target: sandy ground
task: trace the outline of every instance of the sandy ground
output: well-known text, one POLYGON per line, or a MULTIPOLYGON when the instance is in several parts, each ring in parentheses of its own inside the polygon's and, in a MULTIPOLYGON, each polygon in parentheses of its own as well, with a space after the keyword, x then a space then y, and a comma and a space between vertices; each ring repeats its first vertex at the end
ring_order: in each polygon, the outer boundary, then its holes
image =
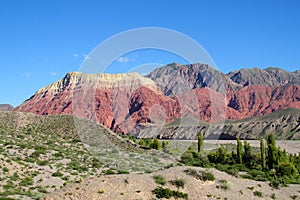
MULTIPOLYGON (((237 178, 214 169, 209 169, 215 176, 217 180, 205 182, 198 180, 187 174, 183 171, 189 168, 200 170, 206 170, 201 168, 181 166, 183 167, 175 167, 150 174, 111 175, 105 175, 84 180, 83 182, 71 184, 60 190, 48 195, 41 199, 46 200, 58 200, 62 199, 75 200, 108 200, 112 199, 117 200, 141 200, 139 199, 147 200, 158 199, 150 192, 159 186, 153 179, 153 176, 159 174, 164 176, 169 181, 179 178, 185 179, 186 183, 184 189, 180 189, 181 192, 187 193, 190 200, 209 199, 226 199, 230 200, 241 199, 249 200, 254 199, 271 199, 271 195, 275 194, 277 199, 283 200, 290 199, 294 195, 296 199, 300 199, 300 185, 291 185, 277 190, 270 187, 267 182, 261 182, 245 179, 237 178), (230 189, 226 190, 218 188, 219 180, 227 180, 230 186, 230 189), (258 197, 253 194, 254 191, 258 191, 262 192, 263 197, 258 197), (248 189, 253 187, 253 189, 248 189)), ((169 183, 162 187, 178 190, 174 186, 169 183)))

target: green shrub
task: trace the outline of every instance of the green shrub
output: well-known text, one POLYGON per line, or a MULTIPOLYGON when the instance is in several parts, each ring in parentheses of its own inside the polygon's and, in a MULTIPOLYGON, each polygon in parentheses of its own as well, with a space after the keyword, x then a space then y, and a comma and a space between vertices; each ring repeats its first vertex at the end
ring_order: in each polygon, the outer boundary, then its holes
POLYGON ((38 151, 34 151, 31 155, 32 158, 34 159, 38 159, 40 156, 40 152, 38 151))
POLYGON ((144 139, 140 139, 139 141, 139 145, 144 146, 146 146, 146 143, 144 139))
POLYGON ((166 181, 165 177, 164 177, 161 175, 156 175, 153 177, 156 183, 161 185, 165 185, 167 181, 166 181))
POLYGON ((295 176, 298 172, 293 163, 289 162, 279 162, 278 167, 276 171, 277 175, 282 176, 280 177, 287 176, 295 176))
POLYGON ((276 180, 274 180, 269 183, 269 184, 272 188, 277 189, 279 189, 280 185, 280 182, 276 180))
POLYGON ((166 141, 162 141, 162 148, 166 148, 168 144, 168 142, 166 141))
POLYGON ((193 169, 188 169, 184 171, 186 172, 185 173, 188 175, 190 175, 194 177, 199 180, 206 181, 214 181, 215 179, 214 175, 212 173, 204 171, 197 171, 193 169))
POLYGON ((129 174, 129 172, 125 170, 117 170, 117 173, 120 174, 129 174))
POLYGON ((36 162, 37 164, 41 166, 44 166, 50 163, 49 162, 48 160, 42 160, 38 159, 36 162))
POLYGON ((57 171, 51 174, 53 175, 51 176, 56 177, 62 177, 63 175, 61 172, 57 171))
POLYGON ((7 167, 3 167, 2 169, 4 173, 10 172, 9 171, 9 169, 7 167))
POLYGON ((150 146, 150 147, 157 150, 161 150, 162 148, 162 147, 158 139, 156 138, 154 139, 153 140, 150 146))
POLYGON ((221 189, 228 190, 230 189, 230 185, 227 180, 219 180, 220 185, 218 186, 217 187, 221 189))
POLYGON ((80 173, 86 171, 88 171, 88 167, 86 166, 80 165, 78 162, 72 161, 71 162, 67 164, 67 169, 71 169, 75 170, 80 173))
POLYGON ((254 196, 263 197, 263 196, 262 192, 258 191, 255 191, 253 192, 254 196))
POLYGON ((172 183, 171 184, 175 186, 179 189, 180 188, 184 188, 184 186, 186 182, 184 179, 176 179, 168 182, 172 183))
POLYGON ((16 172, 12 175, 14 176, 11 176, 11 180, 14 181, 16 181, 20 178, 18 174, 16 172))
POLYGON ((29 177, 25 177, 19 184, 21 186, 26 186, 33 185, 33 181, 32 177, 28 176, 29 177))
POLYGON ((35 146, 34 149, 35 149, 37 153, 41 154, 45 154, 46 152, 46 147, 42 146, 35 146))
POLYGON ((3 184, 3 189, 6 190, 10 190, 15 188, 15 186, 13 182, 11 181, 7 181, 7 182, 4 186, 3 184))
POLYGON ((178 191, 171 190, 167 188, 157 187, 156 189, 151 192, 156 195, 157 198, 164 198, 169 199, 173 197, 176 199, 179 198, 188 199, 188 194, 183 193, 178 191))
POLYGON ((111 175, 116 174, 114 170, 112 169, 108 169, 102 172, 107 175, 111 175))
POLYGON ((254 190, 254 189, 253 185, 252 187, 248 187, 246 188, 250 190, 254 190))
POLYGON ((238 176, 238 172, 242 170, 238 170, 240 169, 234 165, 224 164, 217 164, 216 167, 218 170, 223 171, 234 176, 238 176))
POLYGON ((272 193, 271 198, 275 200, 276 198, 277 200, 276 195, 275 193, 272 193))

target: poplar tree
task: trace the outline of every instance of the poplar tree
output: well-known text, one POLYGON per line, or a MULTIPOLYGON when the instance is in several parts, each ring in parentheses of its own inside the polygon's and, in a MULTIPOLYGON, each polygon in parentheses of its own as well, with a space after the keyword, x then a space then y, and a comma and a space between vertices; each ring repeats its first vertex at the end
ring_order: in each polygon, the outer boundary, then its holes
POLYGON ((244 139, 244 152, 243 159, 244 163, 248 166, 251 166, 252 158, 251 150, 251 146, 250 145, 246 139, 244 139))
POLYGON ((203 139, 204 141, 203 134, 201 132, 199 132, 198 137, 198 153, 201 153, 203 149, 203 142, 204 144, 203 139))
POLYGON ((241 164, 242 162, 242 144, 239 138, 237 138, 237 163, 241 164))
POLYGON ((260 141, 260 146, 261 160, 262 164, 261 162, 262 166, 262 168, 265 169, 266 165, 265 167, 266 161, 266 154, 265 149, 264 140, 261 136, 260 141))
POLYGON ((268 134, 266 135, 267 147, 267 156, 268 154, 267 161, 267 165, 269 169, 275 169, 275 168, 277 165, 277 150, 275 142, 275 139, 273 134, 268 134))
POLYGON ((161 150, 162 148, 160 143, 158 139, 156 138, 155 138, 152 143, 151 146, 151 148, 158 150, 161 150))

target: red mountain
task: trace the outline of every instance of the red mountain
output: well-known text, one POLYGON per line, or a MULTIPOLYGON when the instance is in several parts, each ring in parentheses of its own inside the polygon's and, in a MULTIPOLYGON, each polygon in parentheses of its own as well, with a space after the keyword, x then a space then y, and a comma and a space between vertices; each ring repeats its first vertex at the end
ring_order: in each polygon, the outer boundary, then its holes
MULTIPOLYGON (((197 64, 193 65, 184 65, 172 64, 154 71, 146 78, 135 73, 123 74, 85 74, 77 72, 68 73, 64 78, 39 90, 29 99, 14 109, 18 111, 31 112, 43 115, 52 114, 71 114, 97 121, 117 132, 132 132, 133 128, 139 125, 147 126, 160 125, 174 121, 182 117, 193 118, 208 122, 217 122, 226 119, 241 119, 254 116, 261 116, 285 108, 300 108, 300 86, 291 84, 291 79, 290 74, 281 72, 284 76, 280 78, 280 84, 276 86, 268 80, 266 85, 261 85, 263 78, 255 78, 261 82, 257 85, 249 82, 247 74, 254 75, 248 72, 241 77, 241 72, 235 76, 233 72, 226 75, 206 65, 197 64), (288 81, 283 80, 287 77, 288 81)), ((291 76, 295 78, 299 74, 295 72, 291 76)), ((266 72, 276 80, 273 73, 266 72)))

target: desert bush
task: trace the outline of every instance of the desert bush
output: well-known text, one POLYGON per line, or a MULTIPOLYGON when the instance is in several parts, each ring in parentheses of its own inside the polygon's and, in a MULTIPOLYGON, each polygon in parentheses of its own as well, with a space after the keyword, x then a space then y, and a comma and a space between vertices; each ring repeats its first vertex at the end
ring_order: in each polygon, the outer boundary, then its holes
POLYGON ((5 185, 3 185, 3 189, 6 190, 10 190, 14 188, 15 188, 15 186, 13 182, 11 181, 7 181, 5 185))
POLYGON ((271 198, 275 200, 276 198, 277 200, 276 194, 274 193, 272 193, 271 198))
POLYGON ((129 174, 129 172, 125 170, 117 170, 117 173, 120 174, 129 174))
POLYGON ((15 172, 11 177, 10 179, 13 181, 16 181, 20 178, 17 172, 15 172))
POLYGON ((177 179, 169 181, 171 184, 175 186, 179 189, 180 188, 184 188, 184 186, 186 182, 184 179, 177 179))
MULTIPOLYGON (((252 169, 254 170, 250 170, 248 173, 252 178, 252 179, 256 180, 261 177, 261 178, 265 178, 266 177, 265 173, 263 171, 252 169)), ((267 179, 263 179, 265 180, 267 179)))
POLYGON ((166 180, 164 176, 160 175, 156 175, 153 177, 156 183, 161 185, 165 185, 167 181, 166 180))
POLYGON ((230 189, 230 185, 227 180, 219 180, 219 184, 221 185, 216 186, 221 189, 228 190, 230 189))
POLYGON ((28 176, 29 177, 25 177, 19 184, 21 186, 26 186, 33 185, 33 181, 32 177, 28 176))
POLYGON ((185 173, 188 175, 190 175, 199 180, 206 181, 214 181, 215 179, 214 175, 212 173, 204 171, 197 171, 193 169, 189 169, 185 170, 185 173))
POLYGON ((255 191, 253 192, 254 196, 263 197, 263 196, 262 192, 258 191, 255 191))
POLYGON ((104 174, 109 175, 116 174, 116 172, 112 169, 108 169, 103 171, 104 174))
POLYGON ((51 174, 53 175, 51 176, 56 177, 62 177, 63 175, 61 172, 57 171, 51 174))
POLYGON ((2 169, 3 173, 5 173, 9 172, 9 169, 7 167, 3 167, 2 169))
POLYGON ((176 199, 179 198, 188 199, 188 194, 183 193, 178 191, 171 190, 167 188, 158 187, 151 192, 156 195, 157 198, 164 198, 169 199, 173 197, 176 199))

